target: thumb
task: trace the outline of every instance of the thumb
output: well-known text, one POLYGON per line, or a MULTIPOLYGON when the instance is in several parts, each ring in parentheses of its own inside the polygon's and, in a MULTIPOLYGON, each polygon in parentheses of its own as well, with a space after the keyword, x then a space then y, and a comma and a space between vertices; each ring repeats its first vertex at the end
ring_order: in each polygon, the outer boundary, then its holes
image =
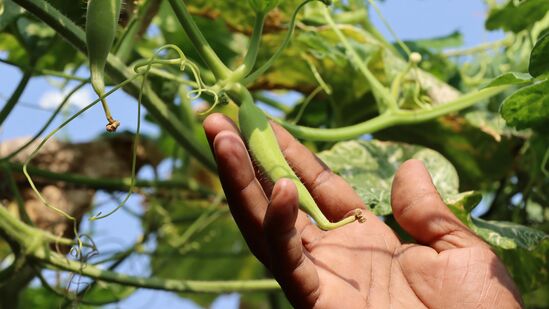
POLYGON ((438 252, 454 248, 470 247, 479 245, 488 246, 471 231, 457 218, 443 202, 438 193, 427 170, 420 160, 409 160, 402 165, 397 172, 393 181, 391 201, 394 217, 404 230, 420 243, 430 246, 438 252))
POLYGON ((319 294, 319 278, 313 263, 305 254, 300 233, 296 229, 295 225, 298 215, 298 194, 295 186, 289 179, 281 179, 274 186, 271 197, 271 201, 265 214, 264 231, 269 252, 270 268, 273 274, 294 306, 298 308, 305 308, 312 307, 317 301, 319 294))

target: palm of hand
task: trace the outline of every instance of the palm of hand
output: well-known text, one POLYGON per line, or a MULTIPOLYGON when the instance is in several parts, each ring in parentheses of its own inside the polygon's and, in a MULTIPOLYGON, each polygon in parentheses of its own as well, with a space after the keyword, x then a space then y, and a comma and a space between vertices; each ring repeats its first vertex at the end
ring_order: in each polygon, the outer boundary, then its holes
MULTIPOLYGON (((427 171, 419 161, 407 161, 398 171, 393 182, 392 195, 393 214, 400 226, 421 245, 402 244, 391 229, 374 215, 364 210, 365 224, 353 223, 332 231, 321 231, 298 209, 297 192, 294 185, 288 180, 279 180, 275 186, 257 175, 235 125, 222 115, 212 115, 204 121, 205 131, 215 154, 223 187, 234 218, 253 253, 269 268, 294 306, 301 308, 462 308, 477 307, 520 308, 520 298, 503 265, 485 243, 477 237, 453 215, 439 197, 427 171)), ((343 180, 329 171, 317 158, 283 129, 274 125, 274 129, 285 157, 311 193, 319 206, 329 219, 338 220, 355 209, 364 207, 361 200, 343 180)))
MULTIPOLYGON (((467 308, 472 307, 503 308, 516 303, 509 291, 513 289, 513 284, 506 275, 505 270, 494 254, 485 246, 481 244, 473 247, 448 249, 440 253, 428 246, 412 245, 402 245, 390 229, 382 222, 368 222, 368 224, 356 224, 329 232, 316 239, 307 239, 309 236, 302 237, 307 259, 311 260, 318 275, 318 290, 308 295, 316 307, 329 308, 467 308)), ((304 307, 310 305, 303 303, 304 307)))

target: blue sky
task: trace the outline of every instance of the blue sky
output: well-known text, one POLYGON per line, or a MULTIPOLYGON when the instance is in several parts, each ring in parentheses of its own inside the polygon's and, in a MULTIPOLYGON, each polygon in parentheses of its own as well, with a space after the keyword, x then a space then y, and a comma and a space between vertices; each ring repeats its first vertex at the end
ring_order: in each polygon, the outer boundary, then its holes
MULTIPOLYGON (((446 35, 458 30, 464 35, 465 48, 501 38, 503 33, 490 33, 485 31, 483 24, 486 10, 482 0, 388 0, 379 5, 383 14, 399 37, 404 40, 420 39, 446 35)), ((34 78, 23 95, 21 101, 0 129, 0 142, 14 138, 32 135, 49 118, 49 112, 29 107, 37 106, 47 98, 57 98, 61 95, 53 86, 60 81, 55 79, 34 78)), ((132 244, 141 233, 140 222, 123 211, 119 211, 107 219, 98 221, 95 228, 99 235, 107 235, 97 239, 101 250, 121 248, 132 244)), ((197 308, 192 303, 180 299, 172 293, 146 290, 142 290, 112 308, 197 308)), ((105 120, 100 106, 95 106, 76 121, 72 122, 57 138, 85 141, 104 132, 105 120)), ((122 122, 122 129, 135 130, 136 107, 135 100, 122 92, 118 92, 108 99, 114 116, 122 122)), ((5 98, 9 96, 15 87, 21 75, 17 70, 6 65, 0 64, 0 106, 5 104, 5 98)), ((135 257, 118 269, 126 273, 146 276, 148 272, 146 257, 135 257)), ((221 296, 214 304, 213 308, 238 308, 238 294, 221 296)), ((77 105, 84 103, 93 97, 93 92, 89 86, 80 93, 75 103, 77 105)), ((386 28, 382 25, 378 17, 374 12, 373 21, 384 35, 391 38, 386 28)), ((134 198, 126 205, 137 212, 142 212, 138 198, 134 198)), ((144 123, 143 131, 152 134, 157 133, 155 128, 144 123)), ((107 199, 104 194, 99 194, 95 200, 99 201, 107 199)), ((141 176, 146 177, 152 173, 144 169, 141 176)), ((51 128, 59 124, 63 118, 59 117, 51 128)), ((0 57, 6 56, 0 50, 0 57)), ((112 203, 103 207, 113 207, 112 203)), ((84 77, 87 72, 80 72, 84 77)), ((83 229, 90 228, 84 224, 83 229)), ((160 168, 166 173, 166 168, 160 168)), ((148 245, 154 246, 154 242, 148 245)))

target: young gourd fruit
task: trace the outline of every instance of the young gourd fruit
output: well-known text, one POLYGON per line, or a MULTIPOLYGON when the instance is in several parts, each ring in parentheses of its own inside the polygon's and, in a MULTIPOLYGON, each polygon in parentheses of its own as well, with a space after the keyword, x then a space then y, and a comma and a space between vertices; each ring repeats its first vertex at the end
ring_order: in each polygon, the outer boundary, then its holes
POLYGON ((90 70, 92 87, 99 97, 101 97, 101 101, 108 123, 106 126, 107 131, 114 132, 121 123, 112 117, 106 99, 102 98, 105 93, 104 70, 107 58, 114 41, 120 13, 121 0, 88 0, 86 18, 86 39, 90 70))
POLYGON ((319 209, 310 193, 296 175, 285 159, 280 149, 274 133, 264 113, 252 102, 245 100, 241 105, 239 111, 239 121, 240 129, 248 145, 248 147, 254 159, 258 165, 273 183, 282 178, 290 179, 295 185, 297 189, 300 208, 313 218, 316 222, 319 228, 326 230, 334 229, 355 221, 364 222, 365 220, 360 209, 355 210, 354 215, 343 219, 337 222, 330 222, 319 209))

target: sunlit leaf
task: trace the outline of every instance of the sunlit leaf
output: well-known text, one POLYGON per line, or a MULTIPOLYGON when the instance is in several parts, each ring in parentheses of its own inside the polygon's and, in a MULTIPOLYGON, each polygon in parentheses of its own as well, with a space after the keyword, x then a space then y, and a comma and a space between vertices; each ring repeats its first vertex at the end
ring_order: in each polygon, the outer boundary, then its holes
POLYGON ((392 181, 396 171, 403 162, 409 159, 417 159, 422 161, 428 169, 439 192, 444 199, 454 197, 458 192, 458 176, 453 166, 440 154, 427 148, 400 143, 355 140, 336 144, 332 149, 319 153, 319 157, 336 173, 343 177, 354 189, 374 214, 379 215, 386 215, 391 213, 390 196, 392 181))

